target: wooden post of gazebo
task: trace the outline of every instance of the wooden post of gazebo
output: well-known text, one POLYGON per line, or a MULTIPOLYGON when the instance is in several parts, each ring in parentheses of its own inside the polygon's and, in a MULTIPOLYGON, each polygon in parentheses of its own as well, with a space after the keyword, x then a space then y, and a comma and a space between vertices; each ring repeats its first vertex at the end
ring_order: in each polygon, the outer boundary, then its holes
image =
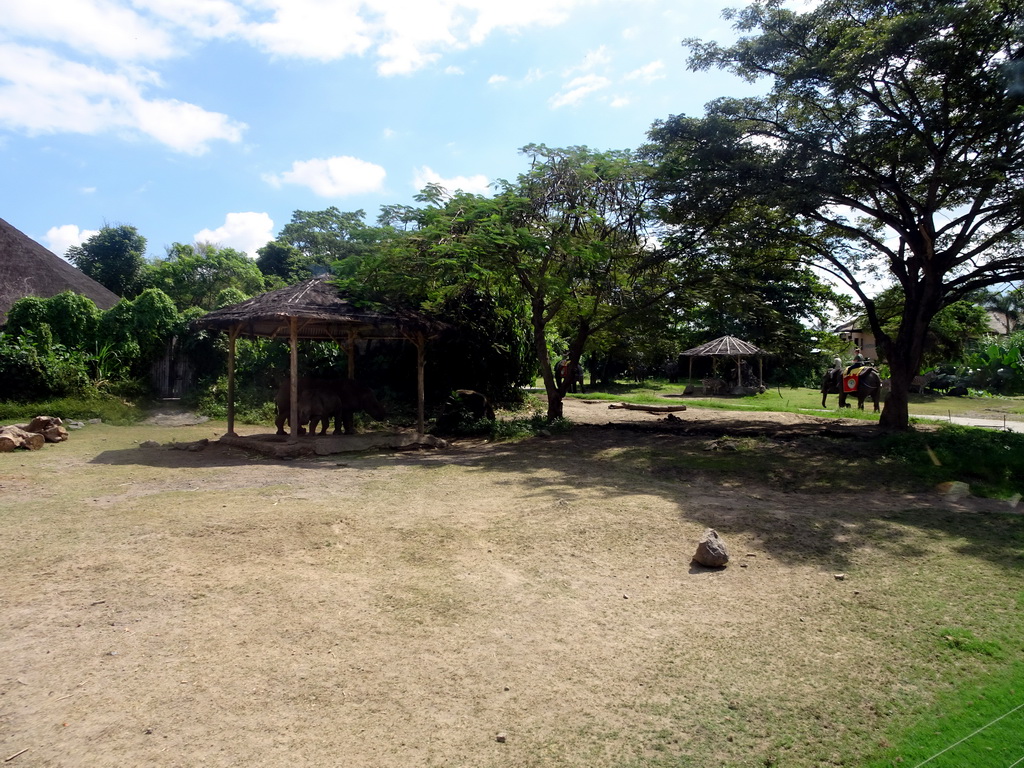
POLYGON ((229 332, 228 369, 228 374, 227 433, 232 436, 236 435, 234 430, 235 408, 235 370, 236 342, 241 326, 233 327, 229 332))
POLYGON ((299 435, 298 415, 299 411, 298 394, 298 363, 297 340, 297 317, 289 317, 290 341, 290 435, 293 440, 299 435))
POLYGON ((353 331, 349 331, 346 347, 347 365, 347 375, 350 380, 355 378, 355 364, 356 342, 356 333, 353 331))
POLYGON ((415 343, 417 351, 417 398, 418 402, 417 425, 417 432, 422 435, 425 430, 425 350, 426 338, 424 332, 418 332, 415 339, 415 343))

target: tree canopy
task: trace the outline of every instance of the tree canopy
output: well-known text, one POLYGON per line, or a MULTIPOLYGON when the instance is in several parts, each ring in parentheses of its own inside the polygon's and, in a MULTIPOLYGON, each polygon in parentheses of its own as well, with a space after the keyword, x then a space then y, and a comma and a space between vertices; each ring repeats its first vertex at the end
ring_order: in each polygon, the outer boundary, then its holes
POLYGON ((454 259, 483 278, 496 281, 518 294, 528 310, 532 331, 532 342, 548 396, 548 417, 559 418, 568 381, 557 384, 549 351, 549 334, 555 330, 566 342, 569 360, 577 364, 593 334, 635 311, 640 311, 670 291, 672 283, 663 279, 666 263, 649 242, 650 204, 648 167, 626 151, 595 151, 584 147, 552 148, 533 144, 522 149, 531 166, 513 182, 501 181, 495 198, 459 194, 446 205, 447 214, 432 222, 436 253, 454 259))
POLYGON ((245 254, 231 248, 221 248, 208 244, 185 245, 176 242, 168 250, 167 257, 150 265, 147 271, 147 282, 151 287, 158 288, 173 300, 179 310, 197 306, 208 311, 220 307, 219 298, 222 292, 229 289, 236 289, 243 299, 262 293, 265 287, 262 273, 256 263, 245 254))
POLYGON ((321 211, 294 211, 290 222, 281 229, 275 242, 282 246, 290 246, 294 251, 281 251, 277 248, 261 249, 261 256, 267 268, 272 268, 274 273, 291 280, 300 280, 309 277, 312 272, 327 272, 333 263, 355 256, 363 256, 369 253, 382 235, 381 230, 365 223, 365 211, 344 212, 333 206, 321 211), (277 265, 283 258, 285 262, 284 268, 277 265))
POLYGON ((68 260, 85 274, 119 296, 131 299, 144 289, 144 280, 146 240, 133 225, 103 226, 81 245, 68 247, 66 254, 68 260))
POLYGON ((749 216, 747 237, 765 242, 784 240, 857 295, 892 370, 892 391, 882 415, 882 425, 904 429, 908 424, 907 391, 923 359, 926 332, 933 317, 944 307, 982 288, 1024 277, 1024 263, 1018 251, 1024 215, 1024 141, 1020 90, 1012 82, 1022 51, 1024 5, 987 0, 828 0, 801 14, 772 0, 727 13, 743 36, 731 47, 689 40, 692 69, 722 68, 751 81, 766 79, 771 87, 766 96, 713 101, 700 118, 675 116, 655 124, 650 134, 669 221, 722 220, 741 210, 771 212, 771 216, 749 216), (904 294, 904 311, 896 329, 886 330, 869 287, 883 275, 904 294))

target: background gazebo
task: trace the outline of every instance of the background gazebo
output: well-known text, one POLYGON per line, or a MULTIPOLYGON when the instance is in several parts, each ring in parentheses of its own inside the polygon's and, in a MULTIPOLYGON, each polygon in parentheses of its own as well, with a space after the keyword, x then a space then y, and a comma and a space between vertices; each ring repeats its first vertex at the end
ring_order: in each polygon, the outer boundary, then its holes
POLYGON ((690 357, 688 378, 692 380, 693 357, 711 357, 734 358, 736 362, 737 380, 737 386, 743 387, 741 368, 742 357, 757 357, 759 365, 758 370, 758 380, 762 382, 763 357, 766 353, 755 346, 740 339, 727 335, 685 351, 681 355, 690 357))
POLYGON ((418 432, 424 433, 424 374, 426 341, 440 333, 443 325, 410 312, 383 313, 357 307, 341 296, 326 277, 317 277, 211 312, 193 322, 196 327, 227 332, 228 338, 228 435, 234 435, 235 363, 235 344, 239 337, 281 339, 289 342, 291 351, 290 370, 291 396, 290 430, 293 437, 298 433, 298 359, 297 344, 299 340, 334 341, 346 350, 349 378, 355 378, 355 347, 358 340, 403 340, 413 343, 417 350, 418 432))

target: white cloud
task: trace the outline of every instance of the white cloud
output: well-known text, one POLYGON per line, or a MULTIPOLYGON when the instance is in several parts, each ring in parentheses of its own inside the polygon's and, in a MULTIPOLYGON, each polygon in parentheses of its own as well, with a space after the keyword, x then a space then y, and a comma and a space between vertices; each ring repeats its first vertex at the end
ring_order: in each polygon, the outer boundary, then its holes
POLYGON ((360 3, 348 0, 269 0, 260 6, 269 9, 271 17, 269 21, 243 24, 239 30, 242 36, 272 54, 325 61, 338 59, 351 55, 362 55, 374 44, 373 31, 369 22, 360 15, 360 3))
POLYGON ((471 176, 465 176, 443 177, 428 166, 424 166, 414 169, 413 188, 419 192, 429 184, 436 184, 451 192, 460 190, 468 193, 479 194, 485 194, 489 192, 489 179, 481 173, 471 176))
POLYGON ((245 23, 245 4, 237 4, 229 0, 132 0, 133 5, 137 8, 146 10, 166 23, 171 22, 201 39, 236 36, 243 31, 245 23))
POLYGON ((274 55, 316 59, 325 61, 374 53, 379 75, 408 74, 438 61, 443 53, 482 44, 494 31, 503 30, 514 32, 531 26, 563 24, 572 8, 593 0, 523 0, 514 4, 482 0, 262 0, 258 3, 196 0, 135 0, 139 5, 175 24, 184 26, 200 37, 229 36, 241 38, 274 55))
POLYGON ((381 190, 387 173, 383 167, 357 158, 346 156, 337 156, 328 158, 294 162, 290 171, 279 174, 267 174, 262 178, 274 187, 279 187, 284 184, 293 184, 307 187, 319 196, 326 197, 341 197, 381 190))
POLYGON ((207 143, 214 138, 234 142, 239 142, 246 125, 231 121, 226 115, 207 111, 194 105, 174 100, 161 100, 147 101, 139 98, 131 107, 133 121, 138 129, 175 150, 190 154, 201 154, 207 150, 207 143))
MULTIPOLYGON (((562 24, 574 9, 600 0, 519 0, 515 4, 481 0, 45 0, 0 0, 0 127, 31 134, 66 132, 86 134, 118 133, 127 137, 147 136, 181 153, 202 154, 213 141, 239 142, 247 126, 228 115, 175 98, 175 93, 155 94, 165 86, 157 65, 170 58, 186 55, 198 45, 216 39, 242 41, 274 56, 326 61, 358 56, 374 56, 379 75, 407 74, 436 63, 444 54, 480 45, 498 31, 513 33, 535 26, 562 24)), ((603 48, 593 51, 580 67, 598 66, 607 55, 603 48)), ((462 74, 460 67, 449 66, 445 73, 462 74)), ((488 81, 493 85, 504 81, 497 75, 488 81)))
POLYGON ((560 92, 550 99, 551 108, 558 108, 569 105, 577 105, 590 95, 611 85, 611 81, 608 78, 596 75, 586 75, 574 79, 567 83, 560 92))
POLYGON ((172 38, 165 30, 141 16, 125 4, 109 0, 47 0, 43 2, 28 2, 24 0, 0 0, 0 15, 7 38, 58 43, 84 53, 97 55, 118 61, 151 60, 166 58, 176 54, 176 47, 172 38))
POLYGON ((618 109, 627 107, 631 103, 630 99, 626 97, 618 96, 613 99, 610 103, 610 107, 618 109))
POLYGON ((487 81, 489 85, 499 85, 508 82, 509 78, 503 75, 496 75, 489 76, 488 81, 487 81))
POLYGON ((72 246, 78 246, 99 232, 95 230, 82 230, 76 225, 67 224, 53 227, 48 230, 43 238, 45 246, 52 252, 63 258, 68 248, 72 246))
POLYGON ((605 45, 600 47, 588 52, 585 56, 582 62, 565 70, 564 74, 567 76, 576 72, 590 72, 611 63, 611 58, 605 45))
POLYGON ((452 65, 445 68, 444 73, 447 75, 452 75, 456 76, 465 74, 464 70, 460 67, 452 65))
POLYGON ((469 41, 474 44, 482 43, 493 31, 500 29, 514 32, 530 26, 555 26, 568 20, 569 11, 578 6, 587 4, 586 0, 518 0, 514 2, 496 2, 492 0, 476 0, 464 3, 468 7, 472 7, 477 11, 477 16, 469 31, 469 41))
POLYGON ((665 65, 663 61, 657 60, 650 63, 627 74, 624 79, 629 80, 639 79, 647 82, 651 82, 666 78, 664 71, 665 65))
POLYGON ((34 134, 64 132, 90 134, 117 131, 133 134, 142 133, 182 153, 203 154, 213 140, 239 141, 246 125, 232 121, 225 115, 204 110, 194 105, 174 100, 152 100, 145 97, 145 88, 159 80, 157 74, 145 69, 132 69, 109 73, 93 67, 59 58, 46 50, 9 44, 0 45, 0 125, 34 134))
POLYGON ((194 235, 193 240, 198 243, 208 242, 245 252, 252 258, 256 258, 258 249, 274 238, 274 222, 266 212, 238 212, 227 214, 223 225, 215 229, 204 229, 194 235))

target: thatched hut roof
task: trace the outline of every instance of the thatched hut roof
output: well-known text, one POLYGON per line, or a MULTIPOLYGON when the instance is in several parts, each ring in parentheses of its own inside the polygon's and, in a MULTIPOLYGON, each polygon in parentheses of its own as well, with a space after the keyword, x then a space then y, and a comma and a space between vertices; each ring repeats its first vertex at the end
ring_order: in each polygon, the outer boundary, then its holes
POLYGON ((29 296, 47 298, 69 290, 89 298, 101 309, 110 309, 120 300, 118 296, 0 218, 0 325, 4 322, 7 312, 17 300, 29 296))
POLYGON ((768 354, 749 343, 731 336, 724 336, 680 353, 685 356, 728 356, 732 357, 745 356, 755 356, 768 354))
POLYGON ((298 284, 272 291, 228 307, 213 311, 195 321, 197 327, 215 330, 233 331, 238 336, 289 339, 291 319, 297 319, 297 339, 347 341, 353 334, 361 339, 405 339, 416 333, 434 334, 441 330, 440 324, 407 312, 382 313, 357 307, 340 295, 335 287, 322 277, 309 279, 298 284))
MULTIPOLYGON (((293 438, 298 427, 297 376, 297 340, 333 341, 346 346, 349 351, 349 377, 353 379, 354 359, 351 346, 359 340, 378 339, 402 339, 415 343, 417 350, 418 432, 424 432, 424 347, 427 339, 440 333, 445 328, 442 324, 408 312, 381 313, 357 307, 341 296, 324 276, 266 293, 225 308, 211 312, 192 322, 195 327, 229 332, 229 360, 233 361, 235 340, 239 337, 254 337, 276 338, 290 343, 292 351, 291 382, 291 422, 293 438)), ((229 365, 228 396, 228 433, 234 435, 234 363, 229 365)))

